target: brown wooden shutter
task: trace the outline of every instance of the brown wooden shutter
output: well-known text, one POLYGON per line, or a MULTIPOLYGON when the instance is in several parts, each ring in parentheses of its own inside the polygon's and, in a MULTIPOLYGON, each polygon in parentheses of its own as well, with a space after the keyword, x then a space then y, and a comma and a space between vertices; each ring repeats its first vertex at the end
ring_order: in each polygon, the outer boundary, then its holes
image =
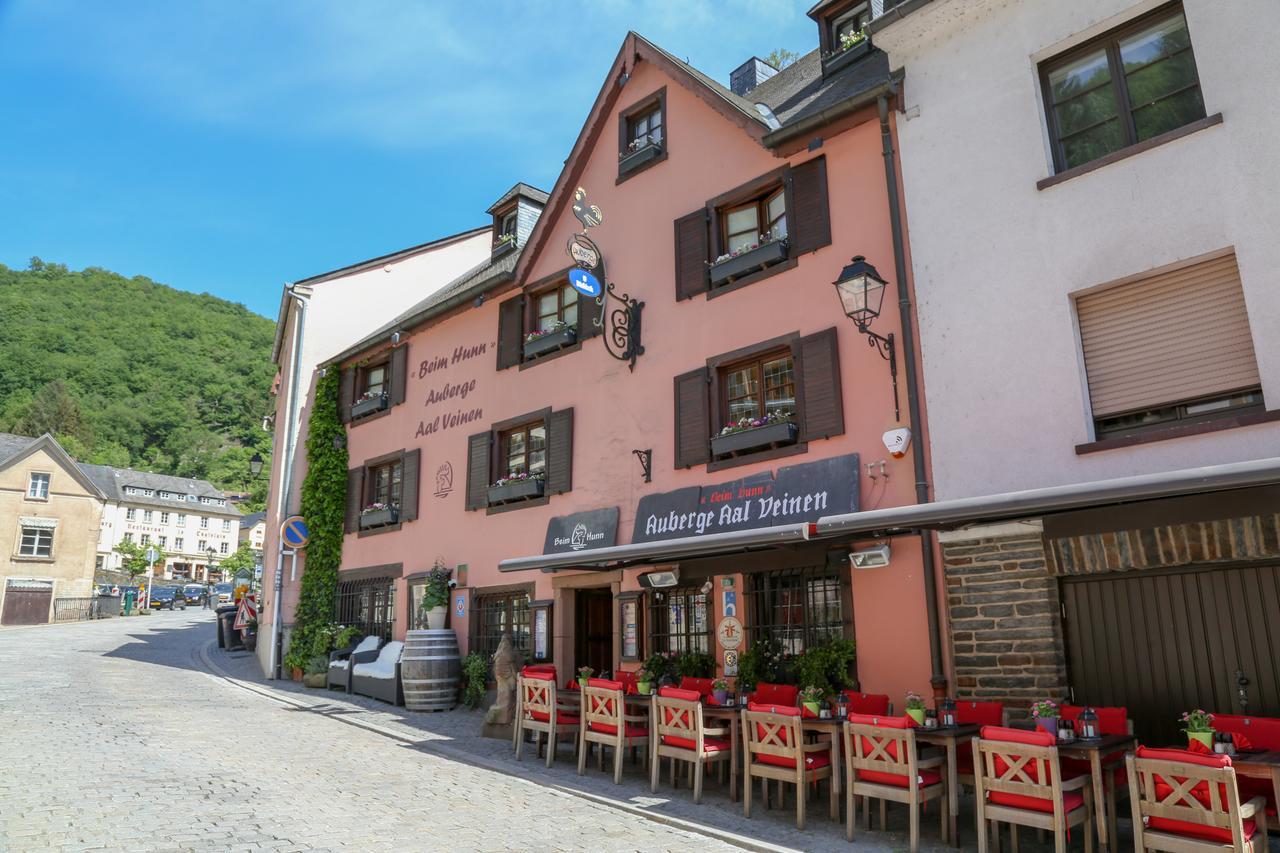
POLYGON ((675 391, 675 464, 677 468, 704 464, 710 461, 710 436, 711 430, 708 370, 704 367, 676 377, 674 381, 675 391))
POLYGON ((499 304, 499 325, 497 343, 497 369, 501 370, 519 365, 522 359, 524 296, 516 296, 499 304))
POLYGON ((408 344, 394 348, 391 353, 390 364, 390 405, 394 406, 404 402, 406 397, 406 389, 408 366, 408 344))
POLYGON ((600 307, 592 297, 579 293, 577 306, 578 314, 578 323, 577 338, 581 340, 599 335, 602 330, 594 324, 593 320, 599 316, 600 307))
POLYGON ((705 207, 678 219, 674 222, 675 242, 675 276, 677 300, 688 299, 709 290, 708 253, 708 231, 707 214, 705 207))
POLYGON ((399 517, 403 521, 414 520, 418 518, 420 467, 420 450, 414 449, 403 454, 402 461, 401 500, 399 517))
POLYGON ((840 367, 836 327, 801 338, 798 343, 799 381, 801 400, 801 440, 806 441, 844 434, 843 410, 840 367))
POLYGON ((545 487, 546 494, 557 494, 570 491, 572 487, 573 431, 573 408, 556 411, 549 416, 547 427, 548 435, 547 439, 548 451, 547 462, 548 468, 545 487))
POLYGON ((341 371, 339 384, 338 407, 339 421, 347 424, 350 420, 351 409, 355 395, 356 368, 350 368, 341 371))
POLYGON ((344 526, 345 532, 356 532, 359 528, 360 513, 363 508, 363 497, 365 468, 357 467, 348 470, 344 526))
POLYGON ((466 496, 466 509, 471 510, 488 506, 487 493, 490 482, 491 465, 490 459, 492 435, 489 431, 468 437, 468 446, 466 496))
POLYGON ((1229 254, 1185 265, 1138 280, 1079 296, 1075 302, 1094 418, 1159 407, 1260 386, 1259 374, 1235 254, 1229 254))
POLYGON ((796 255, 807 253, 828 245, 832 242, 830 220, 825 155, 798 165, 791 169, 789 180, 790 191, 788 217, 792 253, 796 255))

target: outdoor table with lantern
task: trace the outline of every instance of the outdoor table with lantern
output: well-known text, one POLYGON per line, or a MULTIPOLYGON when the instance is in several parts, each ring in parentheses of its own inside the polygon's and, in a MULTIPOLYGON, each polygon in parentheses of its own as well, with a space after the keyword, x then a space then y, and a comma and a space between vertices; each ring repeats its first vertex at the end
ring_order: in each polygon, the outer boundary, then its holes
POLYGON ((958 830, 959 820, 958 750, 961 744, 966 744, 980 733, 981 726, 974 724, 955 724, 953 716, 951 725, 945 725, 940 721, 937 726, 915 727, 915 738, 917 742, 944 747, 946 754, 947 789, 947 803, 950 825, 950 837, 954 846, 960 847, 958 830))

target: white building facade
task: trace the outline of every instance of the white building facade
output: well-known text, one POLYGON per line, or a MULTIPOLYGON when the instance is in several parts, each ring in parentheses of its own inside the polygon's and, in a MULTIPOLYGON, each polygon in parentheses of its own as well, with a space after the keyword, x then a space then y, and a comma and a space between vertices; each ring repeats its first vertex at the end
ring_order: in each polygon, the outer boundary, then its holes
POLYGON ((113 571, 120 568, 124 556, 114 550, 121 542, 129 541, 143 548, 154 547, 159 555, 152 572, 156 578, 210 582, 222 580, 217 563, 233 553, 238 546, 241 513, 209 482, 98 465, 80 466, 108 498, 103 510, 98 549, 98 568, 113 571))

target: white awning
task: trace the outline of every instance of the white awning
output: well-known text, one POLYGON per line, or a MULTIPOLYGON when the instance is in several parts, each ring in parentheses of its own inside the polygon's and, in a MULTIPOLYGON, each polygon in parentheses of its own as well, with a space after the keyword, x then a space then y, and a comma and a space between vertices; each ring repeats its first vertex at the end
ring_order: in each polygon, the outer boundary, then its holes
POLYGON ((20 517, 20 526, 24 527, 46 529, 54 529, 58 526, 59 520, 55 518, 31 517, 20 517))

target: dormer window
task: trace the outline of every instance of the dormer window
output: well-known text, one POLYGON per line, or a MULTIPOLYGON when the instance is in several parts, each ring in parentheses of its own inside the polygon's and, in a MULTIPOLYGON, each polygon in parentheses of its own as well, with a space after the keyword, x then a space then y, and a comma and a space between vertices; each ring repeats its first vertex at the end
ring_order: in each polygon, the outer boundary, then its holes
POLYGON ((870 52, 871 44, 866 28, 872 17, 871 4, 865 0, 847 0, 843 2, 835 1, 822 4, 809 12, 819 25, 823 75, 828 76, 851 65, 870 52))
POLYGON ((495 258, 508 252, 517 245, 518 237, 518 208, 512 208, 505 212, 495 214, 494 221, 495 234, 492 253, 495 258))
POLYGON ((619 182, 666 158, 666 134, 665 87, 639 101, 619 114, 619 182))
POLYGON ((850 38, 861 32, 870 21, 871 15, 868 3, 861 3, 833 18, 831 24, 833 38, 832 43, 833 49, 838 49, 846 38, 850 38))

